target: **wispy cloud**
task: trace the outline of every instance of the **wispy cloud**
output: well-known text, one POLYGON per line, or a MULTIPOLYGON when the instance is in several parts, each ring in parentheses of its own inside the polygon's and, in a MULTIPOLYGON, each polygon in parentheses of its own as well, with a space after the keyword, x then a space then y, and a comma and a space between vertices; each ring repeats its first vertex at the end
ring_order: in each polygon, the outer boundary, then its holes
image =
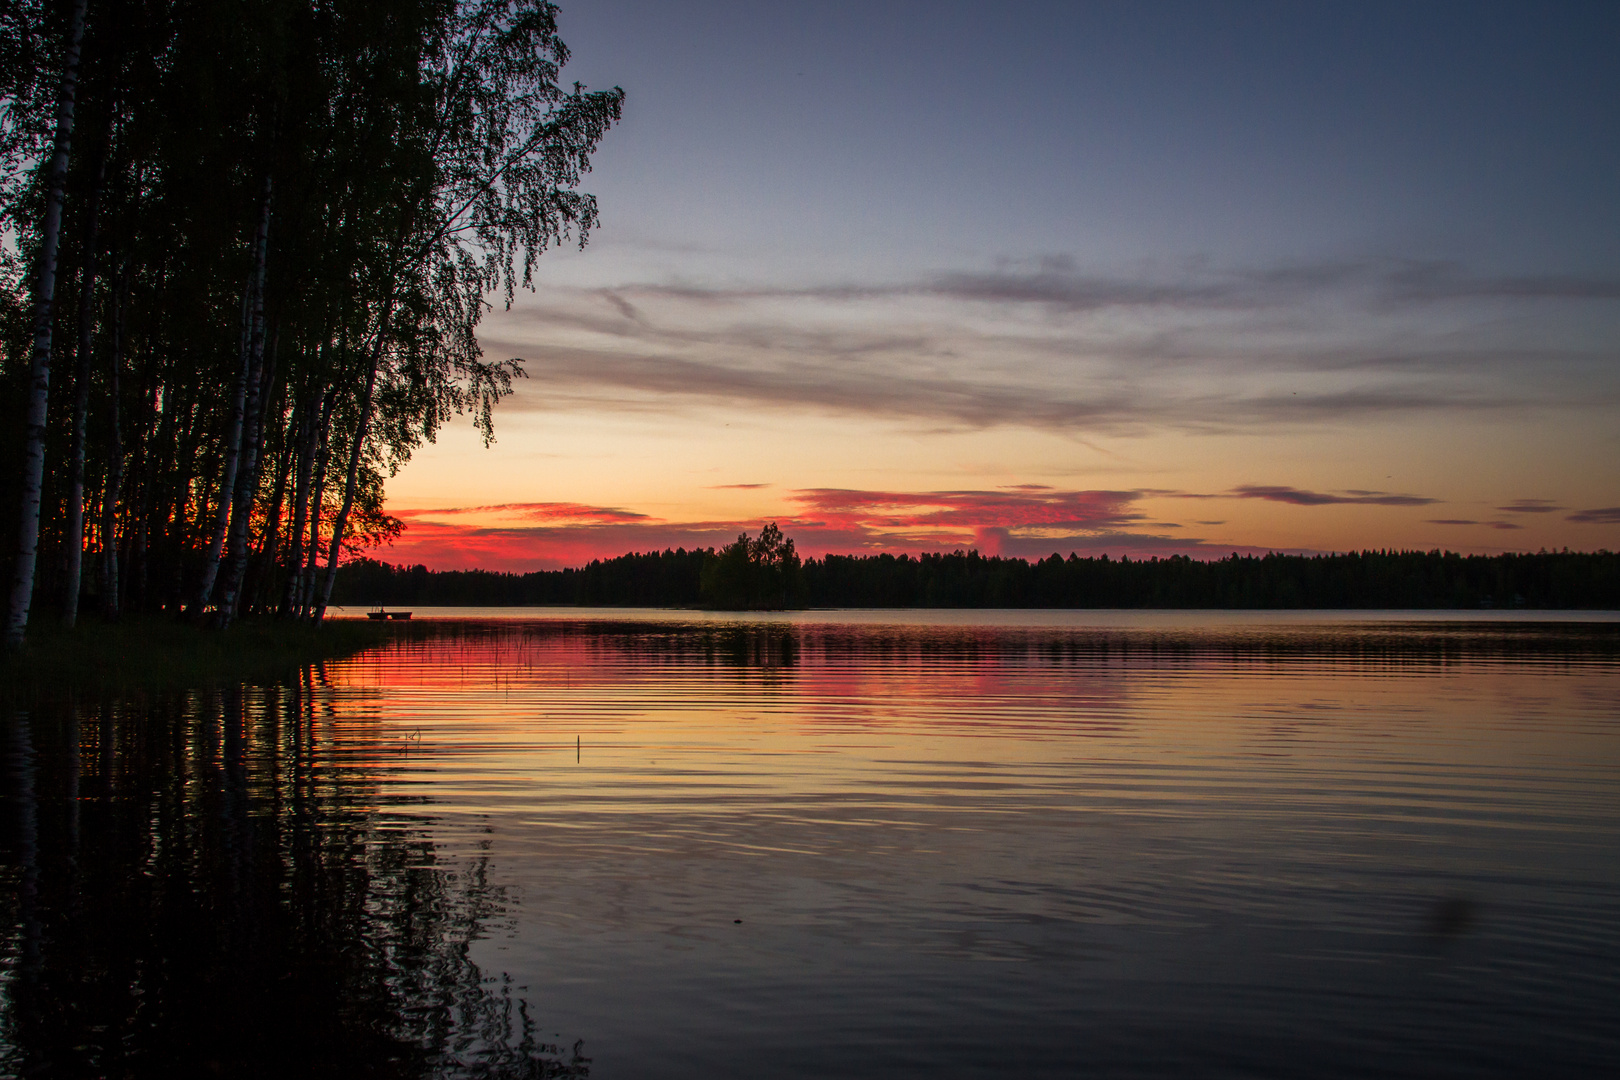
POLYGON ((545 521, 583 521, 603 523, 645 521, 648 515, 616 508, 598 507, 568 502, 532 502, 444 508, 427 511, 405 510, 397 513, 429 514, 433 516, 498 515, 545 521))
POLYGON ((1486 527, 1498 530, 1519 530, 1525 527, 1513 522, 1498 520, 1482 521, 1470 519, 1427 519, 1426 523, 1431 524, 1486 527))
POLYGON ((1620 507, 1607 507, 1580 511, 1567 516, 1566 520, 1577 523, 1598 524, 1620 524, 1620 507))
POLYGON ((1141 494, 1134 491, 1059 491, 1038 487, 991 491, 894 492, 841 489, 808 489, 795 492, 790 498, 807 512, 832 520, 886 528, 947 527, 1030 527, 1078 529, 1113 528, 1141 518, 1130 506, 1141 494))
POLYGON ((631 318, 639 314, 621 298, 625 295, 659 295, 717 304, 733 304, 762 299, 811 299, 827 301, 861 301, 913 296, 930 296, 989 304, 1038 304, 1073 312, 1142 307, 1190 309, 1254 309, 1289 305, 1314 295, 1355 293, 1385 304, 1431 304, 1444 301, 1486 299, 1597 301, 1620 300, 1620 277, 1573 274, 1480 274, 1453 260, 1362 259, 1283 264, 1271 267, 1218 269, 1196 264, 1166 273, 1132 277, 1086 272, 1072 255, 1049 255, 1028 259, 1005 259, 988 270, 946 270, 911 281, 880 283, 845 283, 801 286, 707 287, 689 284, 631 284, 607 291, 631 318))
POLYGON ((1296 427, 1369 417, 1434 412, 1489 412, 1527 408, 1525 395, 1481 385, 1448 387, 1432 380, 1344 389, 1317 385, 1286 393, 1233 386, 1220 390, 1190 382, 1176 387, 1160 372, 1151 379, 1121 371, 1098 371, 1077 379, 1043 378, 1038 368, 1016 377, 989 378, 979 369, 932 373, 910 370, 914 360, 854 364, 812 354, 792 363, 761 365, 758 356, 736 359, 529 344, 509 338, 485 342, 492 350, 522 355, 531 377, 511 402, 515 408, 664 412, 695 405, 807 410, 969 428, 1011 425, 1074 432, 1134 432, 1160 427, 1194 431, 1229 431, 1273 427, 1296 427))
POLYGON ((1295 428, 1389 416, 1602 408, 1620 404, 1620 283, 1596 276, 1483 276, 1453 263, 1352 261, 1219 271, 1197 266, 1133 277, 1086 272, 1071 259, 1059 257, 977 269, 945 270, 910 281, 754 287, 684 283, 629 283, 610 289, 557 289, 486 322, 483 344, 492 352, 524 358, 531 377, 512 400, 515 408, 665 411, 713 406, 810 410, 948 427, 1024 426, 1073 432, 1214 431, 1295 428), (1570 302, 1584 305, 1578 319, 1567 318, 1570 302))
POLYGON ((1353 490, 1340 494, 1316 492, 1287 486, 1269 485, 1240 485, 1230 492, 1236 498, 1259 499, 1302 506, 1338 505, 1342 504, 1396 506, 1419 506, 1433 504, 1441 500, 1420 496, 1359 490, 1353 490))
POLYGON ((1540 499, 1518 499, 1508 505, 1496 507, 1497 510, 1508 513, 1550 513, 1565 509, 1550 500, 1540 499))
POLYGON ((1462 264, 1451 261, 1404 261, 1392 263, 1360 263, 1362 273, 1377 281, 1381 290, 1393 300, 1409 302, 1431 302, 1460 299, 1504 299, 1582 301, 1620 301, 1620 280, 1611 276, 1565 274, 1493 275, 1471 274, 1462 264))

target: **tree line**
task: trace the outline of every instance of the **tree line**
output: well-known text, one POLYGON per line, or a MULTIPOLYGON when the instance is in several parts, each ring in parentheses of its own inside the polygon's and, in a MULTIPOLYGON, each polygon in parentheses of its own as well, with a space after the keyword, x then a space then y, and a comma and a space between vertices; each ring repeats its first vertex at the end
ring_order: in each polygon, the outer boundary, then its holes
POLYGON ((1235 555, 1207 562, 1180 556, 1141 559, 1053 555, 1037 561, 982 555, 975 551, 916 555, 833 555, 807 559, 767 587, 787 589, 783 603, 771 591, 738 603, 736 592, 716 592, 726 549, 668 550, 594 561, 582 568, 518 573, 472 570, 438 572, 362 558, 344 564, 338 571, 335 602, 351 605, 571 605, 676 607, 1243 608, 1465 608, 1620 609, 1620 553, 1568 551, 1468 556, 1442 551, 1367 551, 1327 555, 1235 555))
POLYGON ((597 219, 596 200, 578 189, 593 152, 621 114, 624 93, 559 82, 569 52, 558 34, 556 5, 537 0, 12 0, 0 12, 0 403, 0 504, 14 509, 5 642, 15 649, 35 605, 73 621, 86 602, 111 618, 126 610, 171 610, 222 625, 248 609, 319 619, 331 599, 342 558, 399 534, 400 523, 383 512, 383 483, 447 420, 466 413, 490 440, 492 408, 522 373, 519 360, 486 360, 474 333, 490 299, 530 286, 537 256, 560 242, 584 244, 597 219))

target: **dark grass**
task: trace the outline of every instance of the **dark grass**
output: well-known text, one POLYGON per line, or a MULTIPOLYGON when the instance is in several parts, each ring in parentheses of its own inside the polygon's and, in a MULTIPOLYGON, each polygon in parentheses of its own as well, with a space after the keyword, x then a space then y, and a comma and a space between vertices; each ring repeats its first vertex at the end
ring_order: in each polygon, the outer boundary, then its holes
POLYGON ((186 624, 164 615, 131 616, 112 623, 87 618, 70 631, 54 620, 31 622, 23 649, 17 654, 0 656, 0 697, 14 700, 50 695, 200 687, 271 681, 287 677, 306 664, 348 656, 402 636, 419 636, 427 630, 407 623, 381 623, 358 620, 328 620, 320 625, 268 619, 244 620, 223 631, 186 624))

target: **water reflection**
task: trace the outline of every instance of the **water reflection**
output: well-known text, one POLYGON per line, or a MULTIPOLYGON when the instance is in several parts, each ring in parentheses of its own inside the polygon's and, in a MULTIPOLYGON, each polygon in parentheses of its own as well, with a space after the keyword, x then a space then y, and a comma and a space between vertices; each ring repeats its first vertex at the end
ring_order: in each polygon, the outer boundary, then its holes
POLYGON ((318 704, 313 670, 296 684, 22 711, 4 718, 4 955, 0 1073, 22 1076, 584 1076, 589 1066, 579 1052, 544 1042, 520 992, 483 972, 469 957, 469 946, 502 910, 502 895, 488 881, 486 858, 443 860, 419 821, 380 790, 398 745, 383 739, 375 716, 349 714, 318 704))
POLYGON ((665 1077, 894 1076, 1602 1074, 1620 1050, 1612 1021, 1620 975, 1620 631, 1609 624, 1198 624, 1181 617, 1106 625, 961 624, 659 617, 564 617, 440 628, 270 687, 44 708, 4 724, 0 868, 0 1075, 453 1075, 665 1077))
POLYGON ((516 973, 556 972, 569 989, 545 1007, 565 1029, 586 1032, 603 1076, 1479 1075, 1545 1066, 1568 1076, 1595 1072, 1619 1049, 1607 1018, 1620 994, 1620 717, 1616 627, 1561 625, 1023 626, 659 620, 559 618, 471 627, 440 640, 403 644, 333 668, 333 691, 421 737, 422 752, 401 764, 434 792, 440 827, 487 822, 500 879, 524 897, 510 939, 475 947, 516 973))

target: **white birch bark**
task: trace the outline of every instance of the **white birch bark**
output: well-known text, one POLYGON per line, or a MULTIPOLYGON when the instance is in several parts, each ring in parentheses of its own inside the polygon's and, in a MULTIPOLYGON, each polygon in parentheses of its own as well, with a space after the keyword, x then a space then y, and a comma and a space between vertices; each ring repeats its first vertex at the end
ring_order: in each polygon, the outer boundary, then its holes
POLYGON ((263 385, 266 331, 265 320, 265 291, 269 224, 272 190, 271 179, 266 177, 256 242, 249 346, 250 360, 240 464, 232 497, 228 558, 218 597, 216 623, 222 630, 231 622, 246 566, 250 517, 256 501, 262 409, 266 389, 263 385))
POLYGON ((121 382, 124 342, 124 313, 127 297, 128 263, 115 278, 113 290, 112 336, 108 392, 109 432, 107 479, 103 495, 101 534, 100 590, 104 618, 116 620, 120 613, 119 546, 117 532, 117 513, 122 495, 124 464, 121 413, 121 382))
POLYGON ((199 618, 212 599, 236 502, 237 479, 242 451, 249 385, 252 379, 254 299, 259 285, 259 251, 263 248, 268 232, 269 203, 268 192, 261 208, 260 222, 255 237, 254 257, 255 265, 244 292, 238 375, 233 389, 231 417, 225 442, 225 469, 221 481, 213 532, 205 557, 203 569, 192 603, 192 615, 199 618))
POLYGON ((324 512, 325 487, 330 457, 330 433, 335 395, 329 387, 318 431, 319 439, 312 496, 310 502, 309 539, 307 548, 306 563, 301 576, 297 615, 301 618, 313 617, 314 593, 318 564, 321 523, 324 512))
POLYGON ((69 159, 87 0, 77 0, 74 6, 58 101, 54 146, 46 176, 46 204, 41 233, 40 262, 34 297, 34 329, 19 528, 4 646, 12 652, 22 647, 34 588, 41 509, 57 263, 66 174, 69 159))
POLYGON ((347 521, 357 493, 359 468, 373 407, 375 386, 385 346, 390 313, 386 309, 372 353, 364 391, 361 399, 356 429, 350 452, 343 498, 333 524, 325 574, 319 590, 318 604, 312 618, 318 622, 322 619, 330 602, 341 552, 341 544, 347 521))
POLYGON ((313 402, 306 403, 300 419, 297 448, 298 452, 293 500, 293 520, 289 531, 288 576, 280 613, 281 617, 295 617, 300 600, 304 549, 304 531, 306 527, 319 424, 327 391, 323 385, 318 390, 313 402))
POLYGON ((105 183, 106 155, 104 150, 88 209, 82 266, 72 434, 71 438, 67 533, 65 540, 67 560, 63 592, 63 622, 69 629, 75 625, 79 608, 84 548, 84 474, 94 321, 94 297, 98 271, 99 217, 101 190, 105 183))

